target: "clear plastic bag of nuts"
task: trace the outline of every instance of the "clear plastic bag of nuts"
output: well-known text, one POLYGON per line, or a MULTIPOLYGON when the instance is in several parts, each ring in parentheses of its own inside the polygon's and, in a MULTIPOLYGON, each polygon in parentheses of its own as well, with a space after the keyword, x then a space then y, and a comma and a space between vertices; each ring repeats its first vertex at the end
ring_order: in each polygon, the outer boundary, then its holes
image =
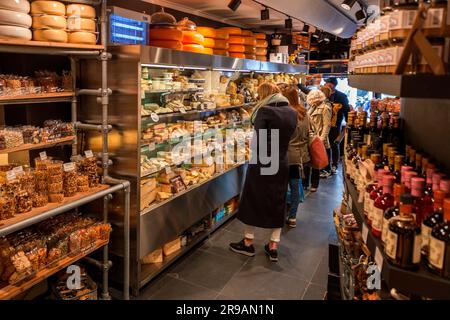
POLYGON ((63 181, 63 162, 56 160, 51 160, 47 166, 48 184, 49 202, 54 203, 59 203, 64 200, 63 181))
POLYGON ((77 176, 76 166, 74 162, 64 163, 63 189, 65 198, 66 197, 71 197, 75 196, 78 190, 77 178, 78 174, 77 176))
POLYGON ((89 191, 89 178, 87 175, 79 174, 77 176, 77 191, 80 192, 85 192, 89 191))
POLYGON ((97 161, 96 157, 92 156, 87 156, 83 157, 77 157, 77 164, 79 171, 82 175, 86 175, 88 178, 89 183, 89 187, 92 188, 98 187, 100 179, 99 180, 97 161))
POLYGON ((14 217, 15 209, 15 199, 11 197, 6 197, 2 196, 4 197, 0 197, 0 220, 5 220, 14 217))
POLYGON ((19 214, 31 211, 32 209, 32 199, 28 192, 25 190, 20 190, 16 196, 15 197, 15 214, 19 214))

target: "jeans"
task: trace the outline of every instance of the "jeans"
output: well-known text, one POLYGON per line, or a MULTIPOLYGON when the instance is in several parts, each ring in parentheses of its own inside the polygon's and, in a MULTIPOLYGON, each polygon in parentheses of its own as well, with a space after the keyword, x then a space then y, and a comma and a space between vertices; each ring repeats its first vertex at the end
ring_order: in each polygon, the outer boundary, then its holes
POLYGON ((331 127, 330 129, 329 136, 329 140, 331 147, 331 157, 329 157, 332 166, 334 166, 337 168, 340 157, 340 144, 338 144, 334 143, 334 142, 339 135, 340 131, 338 127, 331 127))
POLYGON ((301 179, 289 179, 290 199, 290 209, 288 214, 288 218, 291 219, 296 219, 299 204, 304 200, 304 196, 302 183, 301 179))
MULTIPOLYGON (((244 235, 246 239, 253 240, 254 238, 255 228, 254 226, 246 225, 244 227, 244 235)), ((272 233, 270 239, 270 241, 275 242, 280 242, 282 228, 274 228, 273 230, 272 228, 272 233)))

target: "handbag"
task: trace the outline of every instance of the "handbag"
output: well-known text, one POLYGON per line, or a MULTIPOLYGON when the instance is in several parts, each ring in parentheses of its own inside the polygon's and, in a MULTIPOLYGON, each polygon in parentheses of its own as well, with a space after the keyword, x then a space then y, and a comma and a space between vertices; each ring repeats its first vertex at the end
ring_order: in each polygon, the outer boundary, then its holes
POLYGON ((310 141, 308 148, 309 149, 310 157, 310 163, 311 167, 315 169, 320 169, 318 170, 325 168, 328 164, 329 161, 325 146, 323 142, 318 136, 314 136, 310 141))

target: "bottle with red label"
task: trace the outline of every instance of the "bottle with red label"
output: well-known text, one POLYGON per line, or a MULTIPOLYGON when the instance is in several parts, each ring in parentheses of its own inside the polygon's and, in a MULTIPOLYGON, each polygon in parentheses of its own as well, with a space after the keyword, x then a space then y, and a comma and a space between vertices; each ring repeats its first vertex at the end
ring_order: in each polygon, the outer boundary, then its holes
POLYGON ((383 180, 383 194, 377 198, 374 202, 374 208, 372 216, 372 234, 376 237, 380 238, 382 233, 383 221, 383 215, 386 210, 394 205, 393 186, 396 178, 392 175, 384 175, 383 180))
POLYGON ((434 193, 434 201, 433 206, 434 210, 432 214, 429 215, 423 220, 421 228, 422 241, 421 252, 422 256, 428 261, 429 250, 429 246, 431 233, 434 227, 439 224, 443 222, 443 204, 446 194, 446 193, 440 190, 436 190, 434 193))
POLYGON ((413 177, 411 180, 411 194, 415 199, 413 205, 413 212, 416 218, 416 222, 420 225, 425 218, 426 217, 433 212, 433 200, 431 196, 424 194, 425 186, 425 179, 418 177, 413 177))
POLYGON ((383 215, 383 222, 381 241, 385 244, 388 231, 388 228, 390 219, 399 215, 400 205, 400 197, 403 192, 404 188, 401 184, 394 184, 394 205, 386 210, 383 215))
POLYGON ((433 184, 432 189, 433 191, 438 190, 440 190, 440 184, 441 180, 445 178, 445 174, 438 172, 434 172, 432 176, 432 182, 433 184))
POLYGON ((411 193, 411 187, 412 189, 411 182, 412 178, 418 176, 417 172, 413 171, 406 171, 404 175, 406 179, 402 180, 404 184, 405 188, 405 193, 411 193))
POLYGON ((368 184, 367 185, 364 191, 365 193, 364 195, 363 210, 366 217, 368 216, 368 212, 370 207, 370 192, 377 188, 378 175, 377 173, 380 168, 378 165, 381 161, 381 155, 379 154, 371 154, 370 158, 374 165, 374 170, 372 182, 368 184))
POLYGON ((450 279, 450 199, 448 198, 444 200, 443 210, 444 214, 444 222, 439 224, 433 228, 431 235, 429 247, 429 255, 428 264, 431 269, 436 273, 445 278, 450 279))
POLYGON ((367 222, 370 227, 372 225, 374 206, 374 202, 377 198, 383 194, 383 181, 384 175, 388 174, 387 173, 386 170, 380 168, 377 172, 377 180, 378 180, 376 188, 371 191, 369 195, 368 211, 367 218, 367 222))

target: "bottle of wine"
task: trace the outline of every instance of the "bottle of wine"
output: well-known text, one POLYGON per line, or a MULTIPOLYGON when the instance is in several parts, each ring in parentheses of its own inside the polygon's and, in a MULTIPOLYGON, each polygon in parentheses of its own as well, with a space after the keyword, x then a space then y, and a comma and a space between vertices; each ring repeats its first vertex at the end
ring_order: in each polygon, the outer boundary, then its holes
POLYGON ((384 143, 383 146, 383 156, 382 163, 384 167, 385 168, 389 167, 389 160, 388 162, 389 156, 389 147, 391 147, 391 144, 389 143, 384 143))
POLYGON ((394 164, 394 171, 395 183, 401 184, 401 168, 404 162, 404 156, 400 155, 396 155, 395 157, 394 164))
POLYGON ((395 164, 396 148, 392 146, 388 148, 388 168, 384 168, 387 169, 392 173, 394 173, 395 169, 395 164))
POLYGON ((388 228, 390 219, 399 215, 400 205, 400 197, 403 192, 403 187, 401 184, 397 183, 395 184, 394 185, 394 205, 386 210, 383 215, 383 222, 381 241, 385 244, 388 231, 388 228))
POLYGON ((389 174, 384 176, 383 181, 383 194, 377 198, 374 202, 374 208, 372 216, 372 234, 376 237, 380 238, 382 233, 383 221, 383 215, 386 210, 394 205, 393 186, 395 181, 395 177, 389 174))
POLYGON ((417 172, 413 171, 406 171, 404 175, 405 177, 404 182, 405 188, 405 192, 407 193, 411 193, 411 180, 412 178, 417 176, 418 175, 417 172))
POLYGON ((371 183, 367 184, 366 189, 365 187, 364 203, 363 207, 365 216, 368 217, 368 213, 371 208, 371 204, 370 193, 377 188, 378 175, 377 173, 380 168, 381 170, 381 167, 377 165, 380 164, 381 160, 381 155, 379 154, 372 154, 370 158, 374 165, 374 175, 371 183))
POLYGON ((429 247, 429 265, 432 270, 436 273, 445 278, 450 279, 450 199, 446 198, 444 201, 443 209, 444 215, 444 222, 439 224, 433 228, 431 235, 429 247))
POLYGON ((372 225, 374 210, 374 203, 377 198, 383 194, 383 184, 384 176, 389 173, 387 171, 383 169, 379 169, 377 172, 377 178, 378 182, 376 188, 370 192, 369 199, 369 208, 367 216, 368 219, 367 222, 370 227, 372 225))
POLYGON ((415 161, 415 171, 419 174, 417 175, 422 175, 422 153, 418 152, 416 152, 415 161))
POLYGON ((436 190, 434 193, 434 201, 433 206, 434 210, 433 213, 429 215, 423 220, 421 228, 422 241, 421 252, 422 256, 428 261, 429 250, 429 246, 431 233, 434 227, 439 224, 443 222, 443 204, 446 194, 440 190, 436 190))
POLYGON ((430 214, 433 212, 433 200, 431 196, 424 194, 425 186, 425 179, 418 177, 413 177, 411 180, 411 194, 414 198, 413 207, 413 212, 415 215, 416 221, 418 225, 421 225, 423 220, 430 214))
POLYGON ((409 161, 408 165, 414 168, 416 168, 416 151, 415 149, 411 147, 409 151, 409 161))

